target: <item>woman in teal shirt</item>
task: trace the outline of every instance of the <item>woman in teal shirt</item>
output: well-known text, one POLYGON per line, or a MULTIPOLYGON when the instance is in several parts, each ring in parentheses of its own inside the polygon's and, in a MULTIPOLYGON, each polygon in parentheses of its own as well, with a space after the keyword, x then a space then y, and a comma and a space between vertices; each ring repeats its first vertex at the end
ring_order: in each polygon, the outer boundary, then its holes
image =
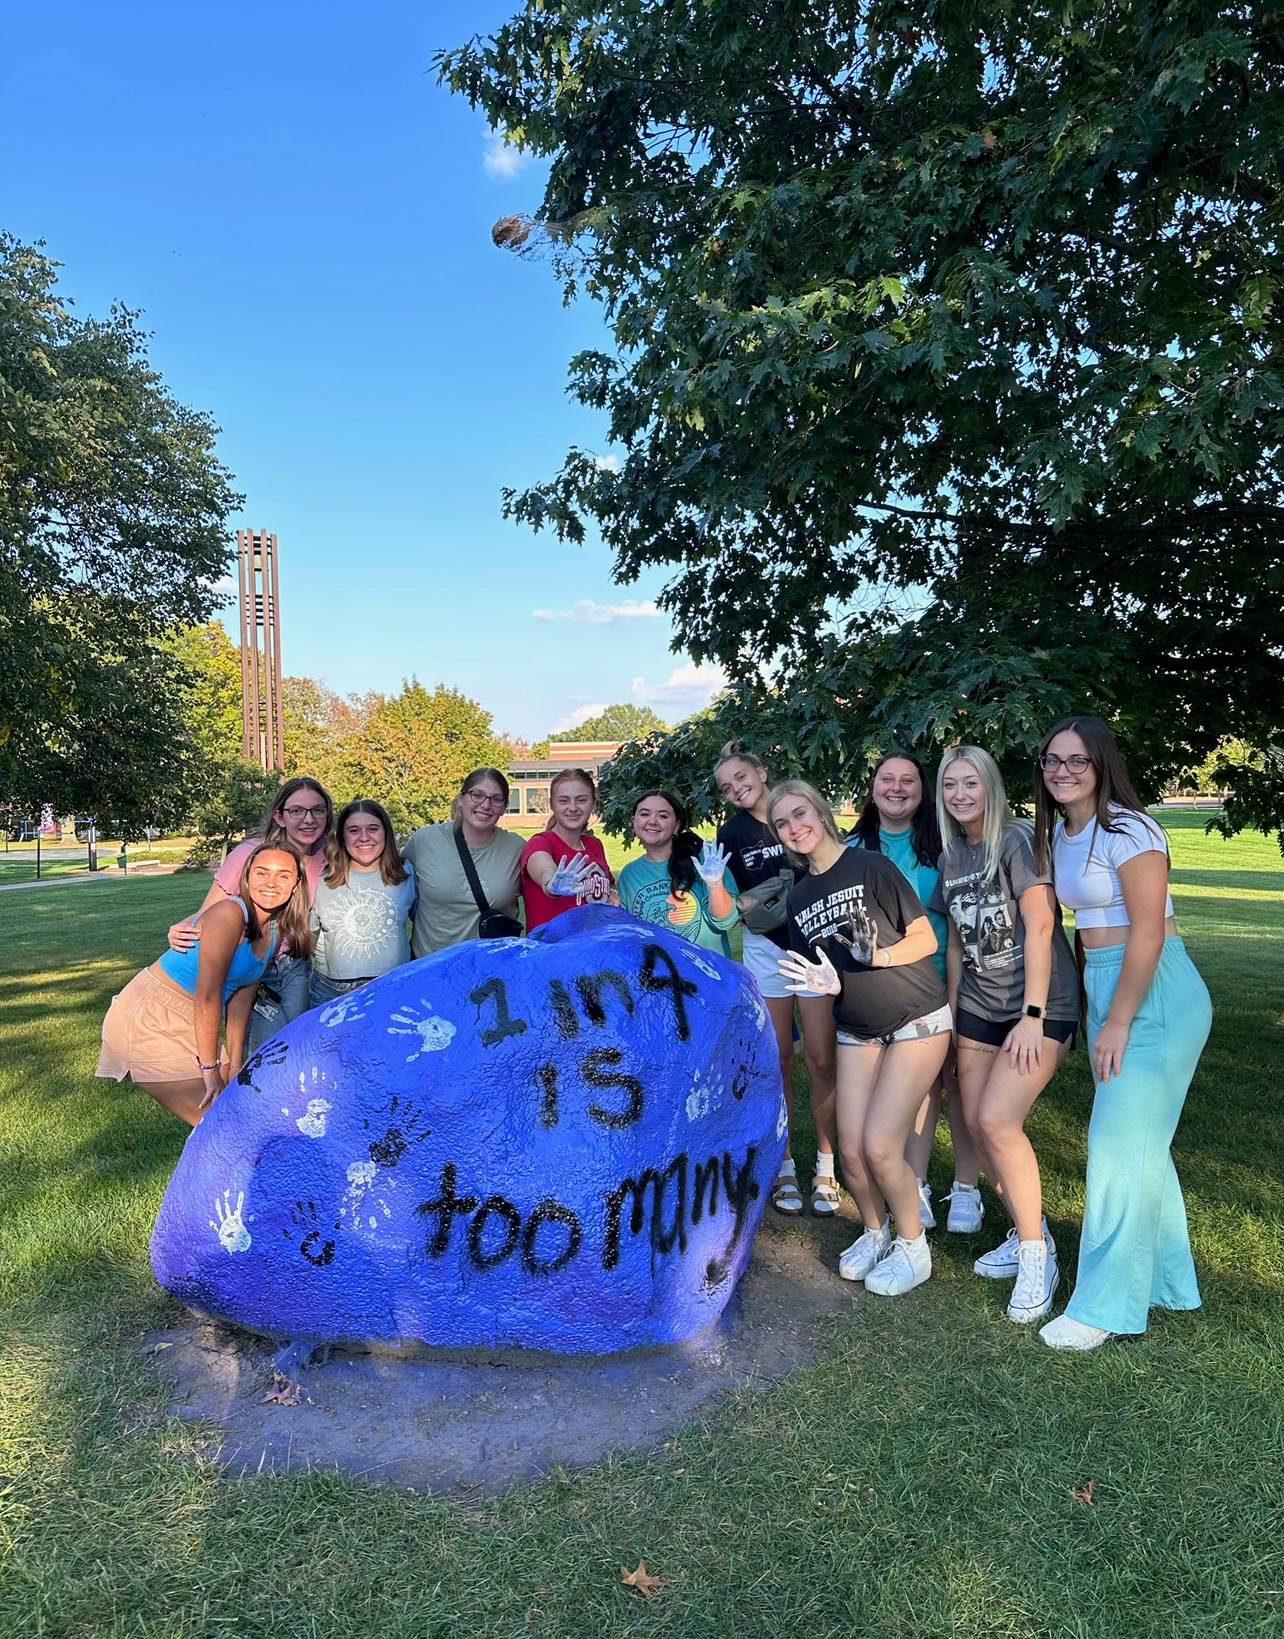
MULTIPOLYGON (((874 767, 868 797, 846 845, 884 853, 910 882, 925 908, 937 937, 937 950, 932 960, 944 980, 948 934, 948 917, 930 908, 940 879, 939 864, 943 848, 926 770, 920 759, 909 753, 896 751, 885 754, 874 767)), ((936 1226, 927 1177, 943 1093, 948 1093, 949 1120, 957 1174, 949 1197, 948 1232, 973 1233, 981 1228, 984 1213, 978 1183, 980 1164, 966 1126, 951 1055, 920 1111, 905 1152, 918 1177, 924 1228, 936 1226)))
POLYGON ((644 849, 645 857, 630 863, 620 873, 618 888, 622 907, 644 920, 668 927, 699 946, 730 957, 730 947, 725 933, 738 919, 735 901, 723 882, 728 856, 717 843, 703 841, 690 829, 685 807, 673 793, 656 789, 644 793, 635 801, 632 818, 634 832, 644 849))

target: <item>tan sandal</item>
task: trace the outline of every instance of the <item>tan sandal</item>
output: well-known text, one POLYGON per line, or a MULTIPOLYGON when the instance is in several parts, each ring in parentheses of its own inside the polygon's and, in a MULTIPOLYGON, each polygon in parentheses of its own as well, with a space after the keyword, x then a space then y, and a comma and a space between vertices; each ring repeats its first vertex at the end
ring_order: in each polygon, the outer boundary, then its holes
POLYGON ((812 1182, 811 1207, 812 1214, 816 1216, 834 1216, 840 1204, 840 1193, 836 1178, 831 1175, 815 1175, 812 1182))
POLYGON ((774 1209, 783 1215, 790 1216, 801 1215, 803 1208, 803 1202, 796 1175, 792 1174, 786 1175, 782 1174, 777 1177, 771 1188, 771 1203, 774 1209))

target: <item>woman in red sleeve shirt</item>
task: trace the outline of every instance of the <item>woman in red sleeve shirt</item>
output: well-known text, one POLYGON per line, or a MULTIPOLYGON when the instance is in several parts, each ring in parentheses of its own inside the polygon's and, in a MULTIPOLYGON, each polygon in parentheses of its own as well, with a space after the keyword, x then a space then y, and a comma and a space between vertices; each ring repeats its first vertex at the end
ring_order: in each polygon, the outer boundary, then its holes
POLYGON ((575 769, 557 773, 549 784, 553 821, 547 830, 530 839, 522 853, 521 886, 528 934, 573 906, 589 902, 620 903, 601 841, 587 830, 596 803, 596 785, 585 770, 575 769))

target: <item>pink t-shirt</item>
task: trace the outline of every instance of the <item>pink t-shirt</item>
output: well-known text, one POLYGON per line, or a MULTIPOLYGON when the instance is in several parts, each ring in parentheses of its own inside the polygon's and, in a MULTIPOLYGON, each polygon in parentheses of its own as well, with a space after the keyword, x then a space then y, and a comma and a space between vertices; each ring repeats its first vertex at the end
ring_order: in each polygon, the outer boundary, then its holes
MULTIPOLYGON (((247 860, 263 840, 253 837, 230 850, 224 862, 215 874, 215 880, 227 895, 232 896, 239 894, 241 876, 247 860)), ((325 849, 323 843, 305 858, 305 871, 308 883, 310 900, 315 901, 316 891, 325 868, 325 849)))
POLYGON ((614 883, 601 841, 591 834, 585 834, 579 852, 586 853, 593 863, 593 869, 588 873, 580 899, 551 896, 531 879, 527 871, 528 861, 537 853, 548 853, 558 866, 577 853, 556 832, 548 831, 531 838, 523 849, 521 884, 528 933, 580 903, 604 901, 614 883))

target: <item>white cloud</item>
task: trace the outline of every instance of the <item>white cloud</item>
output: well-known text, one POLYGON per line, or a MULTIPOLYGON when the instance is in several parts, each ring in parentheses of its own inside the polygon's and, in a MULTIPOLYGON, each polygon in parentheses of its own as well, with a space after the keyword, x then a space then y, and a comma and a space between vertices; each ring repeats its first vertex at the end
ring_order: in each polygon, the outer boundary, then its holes
POLYGON ((629 600, 619 604, 602 604, 590 599, 582 599, 569 610, 557 611, 546 609, 533 611, 532 618, 544 622, 563 620, 596 625, 608 625, 627 620, 659 618, 662 613, 655 603, 629 600))
POLYGON ((643 677, 633 678, 632 695, 637 702, 645 704, 683 704, 699 707, 707 705, 713 696, 725 688, 727 684, 726 674, 720 666, 703 664, 689 663, 673 671, 666 683, 649 685, 643 677))
POLYGON ((595 464, 597 470, 618 473, 622 470, 622 464, 620 458, 614 454, 609 454, 605 456, 597 458, 595 464))
POLYGON ((484 134, 483 167, 489 177, 499 180, 512 179, 521 173, 529 163, 529 157, 516 147, 507 142, 504 132, 491 129, 484 134))
POLYGON ((573 712, 556 723, 551 733, 561 733, 579 726, 586 721, 601 714, 606 708, 606 703, 591 703, 579 707, 573 712))

